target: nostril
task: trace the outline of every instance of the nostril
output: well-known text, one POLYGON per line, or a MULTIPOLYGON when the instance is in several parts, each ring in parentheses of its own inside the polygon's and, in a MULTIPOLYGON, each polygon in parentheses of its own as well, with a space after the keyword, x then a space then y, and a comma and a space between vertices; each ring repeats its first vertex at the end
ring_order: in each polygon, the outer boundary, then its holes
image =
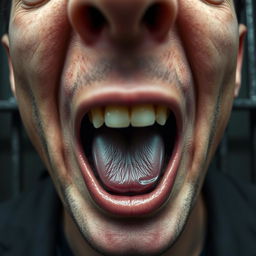
POLYGON ((83 11, 84 19, 84 27, 86 35, 86 38, 91 40, 89 41, 93 42, 96 38, 97 39, 100 34, 101 33, 105 26, 107 26, 108 22, 100 10, 93 6, 87 5, 89 6, 84 7, 83 11))
POLYGON ((145 0, 99 0, 95 1, 91 0, 70 0, 68 6, 68 14, 69 20, 74 30, 81 39, 90 47, 100 47, 112 44, 122 44, 132 46, 140 42, 148 42, 153 41, 158 43, 162 43, 166 39, 171 27, 174 22, 177 15, 177 10, 178 6, 177 1, 163 0, 153 0, 149 1, 145 0))
POLYGON ((142 18, 141 22, 144 27, 149 31, 149 33, 157 39, 163 39, 167 34, 171 25, 172 16, 172 12, 167 4, 161 2, 159 3, 155 3, 149 6, 146 10, 142 18))
POLYGON ((91 31, 90 32, 96 33, 100 32, 107 23, 107 21, 101 12, 96 8, 92 6, 87 6, 85 9, 85 14, 87 25, 87 29, 91 31))
POLYGON ((146 27, 150 30, 154 30, 158 28, 159 24, 160 26, 162 22, 161 19, 161 12, 162 6, 159 4, 153 4, 147 9, 143 17, 142 21, 146 27))

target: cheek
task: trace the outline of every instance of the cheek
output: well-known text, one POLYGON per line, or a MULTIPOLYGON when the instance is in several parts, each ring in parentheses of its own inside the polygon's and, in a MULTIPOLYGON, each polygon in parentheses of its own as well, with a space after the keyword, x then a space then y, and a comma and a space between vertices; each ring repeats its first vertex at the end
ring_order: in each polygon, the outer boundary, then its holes
MULTIPOLYGON (((195 83, 194 89, 196 97, 196 116, 194 140, 195 142, 194 146, 195 150, 194 158, 194 162, 200 163, 207 159, 209 160, 223 132, 227 122, 232 104, 235 79, 236 62, 238 43, 238 30, 236 20, 227 4, 223 5, 215 6, 208 5, 203 1, 196 0, 186 1, 180 1, 180 13, 183 13, 178 18, 178 23, 180 34, 195 83)), ((195 170, 195 175, 199 174, 195 170)))
POLYGON ((44 161, 46 162, 45 137, 54 136, 57 141, 57 131, 59 127, 58 120, 58 99, 59 83, 66 50, 66 44, 68 43, 69 27, 65 14, 65 6, 54 4, 54 1, 49 1, 46 5, 34 10, 13 10, 15 14, 11 17, 9 33, 10 39, 10 53, 14 71, 14 75, 17 99, 24 124, 30 137, 44 161))
POLYGON ((54 4, 55 3, 50 1, 44 5, 34 10, 21 10, 21 6, 19 10, 15 10, 10 23, 10 52, 13 63, 16 78, 22 81, 21 85, 26 89, 29 85, 34 93, 38 93, 38 97, 44 99, 49 96, 50 92, 52 94, 58 84, 60 72, 63 64, 66 45, 68 41, 69 27, 66 17, 65 6, 54 4))
POLYGON ((196 6, 188 6, 181 0, 181 11, 182 15, 179 19, 179 23, 181 34, 186 50, 187 57, 189 60, 194 77, 197 81, 198 86, 200 86, 200 90, 202 90, 209 94, 212 94, 214 90, 218 90, 218 84, 225 83, 234 75, 234 70, 236 66, 236 54, 238 46, 238 29, 235 18, 229 7, 215 7, 206 5, 204 2, 197 1, 196 6), (197 14, 195 18, 195 13, 197 14))
POLYGON ((197 113, 207 118, 205 113, 208 112, 208 117, 210 117, 220 93, 224 95, 228 94, 229 105, 230 101, 230 94, 233 94, 234 83, 238 42, 238 36, 236 19, 230 9, 230 7, 225 6, 225 8, 220 6, 219 7, 207 5, 203 1, 199 1, 193 6, 185 3, 185 1, 182 1, 180 6, 182 14, 178 20, 182 38, 184 43, 184 48, 186 49, 186 53, 195 81, 195 91, 197 98, 197 113), (194 13, 198 13, 195 18, 194 13))

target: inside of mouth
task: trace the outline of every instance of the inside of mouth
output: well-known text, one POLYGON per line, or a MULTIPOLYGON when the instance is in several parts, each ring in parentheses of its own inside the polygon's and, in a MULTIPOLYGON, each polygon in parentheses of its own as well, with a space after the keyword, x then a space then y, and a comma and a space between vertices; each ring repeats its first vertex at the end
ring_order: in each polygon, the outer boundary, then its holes
POLYGON ((156 123, 151 126, 145 127, 109 128, 104 125, 101 128, 95 129, 89 120, 88 115, 85 115, 82 120, 80 131, 81 144, 85 155, 95 176, 103 188, 109 193, 119 195, 135 195, 149 193, 155 188, 160 181, 171 158, 177 138, 177 128, 175 115, 171 112, 167 120, 166 124, 162 126, 156 123))

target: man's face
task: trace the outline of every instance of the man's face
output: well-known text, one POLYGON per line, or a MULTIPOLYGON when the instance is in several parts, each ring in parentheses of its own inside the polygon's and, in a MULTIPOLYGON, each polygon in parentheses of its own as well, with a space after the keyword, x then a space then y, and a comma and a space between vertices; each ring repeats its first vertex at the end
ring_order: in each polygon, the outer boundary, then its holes
POLYGON ((228 120, 233 98, 238 84, 235 80, 240 70, 236 68, 239 45, 239 33, 232 0, 167 0, 163 1, 129 0, 13 0, 9 33, 3 40, 9 50, 12 86, 18 102, 22 118, 30 137, 45 163, 53 179, 64 205, 80 230, 83 238, 100 251, 111 253, 159 253, 172 245, 180 234, 195 203, 210 161, 228 120))

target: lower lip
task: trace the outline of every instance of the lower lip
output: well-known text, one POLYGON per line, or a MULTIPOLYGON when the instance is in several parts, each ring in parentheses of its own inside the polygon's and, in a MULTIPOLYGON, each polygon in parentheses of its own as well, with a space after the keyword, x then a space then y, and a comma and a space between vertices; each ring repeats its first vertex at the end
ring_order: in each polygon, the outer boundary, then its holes
POLYGON ((163 176, 158 184, 154 190, 146 194, 129 196, 115 195, 109 193, 100 185, 84 155, 81 145, 78 146, 78 153, 79 157, 78 160, 85 183, 92 198, 97 205, 104 210, 109 213, 115 215, 126 217, 130 217, 141 216, 151 214, 157 211, 168 199, 173 187, 179 164, 180 160, 180 134, 178 134, 176 142, 174 148, 172 156, 167 166, 163 176))

